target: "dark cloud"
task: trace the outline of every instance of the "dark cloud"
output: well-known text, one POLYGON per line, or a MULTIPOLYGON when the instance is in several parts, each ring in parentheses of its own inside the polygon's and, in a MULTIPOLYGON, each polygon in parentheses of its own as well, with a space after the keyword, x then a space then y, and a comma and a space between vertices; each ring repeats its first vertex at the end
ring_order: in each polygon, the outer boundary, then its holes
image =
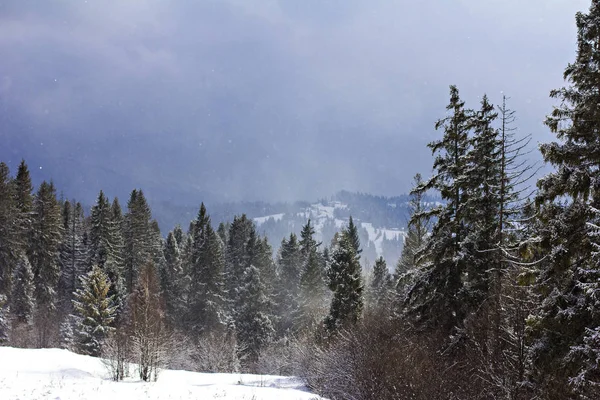
POLYGON ((23 156, 30 161, 39 177, 52 177, 69 194, 91 199, 101 187, 121 196, 136 185, 147 189, 154 197, 193 204, 205 197, 225 199, 311 199, 343 188, 393 195, 407 190, 414 172, 429 173, 431 160, 425 144, 436 137, 432 123, 443 114, 449 84, 457 84, 472 107, 485 91, 497 102, 503 92, 511 96, 511 106, 518 111, 520 127, 541 142, 551 138, 541 123, 553 104, 546 94, 561 83, 562 70, 575 53, 574 13, 587 7, 588 1, 510 0, 477 1, 339 0, 227 0, 33 1, 11 0, 0 3, 0 103, 3 144, 0 157, 14 164, 23 156))

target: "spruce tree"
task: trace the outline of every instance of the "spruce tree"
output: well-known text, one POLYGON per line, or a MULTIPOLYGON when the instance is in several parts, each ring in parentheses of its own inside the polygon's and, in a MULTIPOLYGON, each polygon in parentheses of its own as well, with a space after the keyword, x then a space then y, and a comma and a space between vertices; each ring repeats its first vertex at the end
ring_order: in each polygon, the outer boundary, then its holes
POLYGON ((75 322, 74 339, 74 343, 76 348, 80 353, 93 356, 100 356, 103 341, 114 328, 111 326, 116 316, 116 305, 114 304, 113 297, 109 295, 110 286, 110 282, 107 276, 99 266, 94 266, 92 270, 87 274, 81 277, 81 282, 80 287, 75 293, 73 302, 75 322))
POLYGON ((460 327, 465 315, 464 305, 460 300, 460 293, 462 289, 462 281, 466 266, 465 254, 462 243, 466 235, 466 228, 464 220, 467 184, 464 174, 466 170, 467 156, 470 144, 468 136, 471 119, 471 111, 466 110, 456 87, 450 86, 450 102, 446 108, 450 115, 436 122, 436 129, 443 129, 444 134, 443 138, 428 145, 436 156, 433 164, 434 176, 413 190, 412 194, 421 194, 432 188, 439 192, 445 204, 419 214, 419 218, 437 218, 426 246, 418 256, 426 261, 422 267, 422 272, 412 287, 408 290, 406 302, 407 311, 420 328, 440 329, 444 334, 450 334, 455 328, 460 327))
POLYGON ((239 293, 239 298, 244 300, 237 304, 237 317, 235 321, 236 327, 237 338, 241 351, 240 358, 244 364, 249 368, 253 367, 258 360, 261 350, 269 343, 275 332, 268 312, 269 306, 269 299, 265 292, 265 287, 261 280, 259 268, 251 265, 244 270, 241 281, 241 285, 238 289, 239 293))
POLYGON ((60 271, 59 293, 63 312, 70 314, 72 306, 73 295, 79 283, 79 277, 86 271, 86 250, 83 241, 84 237, 84 216, 81 204, 69 201, 65 201, 63 205, 63 230, 64 234, 59 253, 61 273, 60 271))
POLYGON ((303 263, 301 250, 296 235, 292 233, 289 238, 282 241, 279 253, 278 262, 278 277, 279 279, 277 301, 279 304, 279 312, 280 320, 278 326, 278 332, 281 336, 292 332, 296 329, 295 324, 299 316, 300 279, 302 272, 303 263))
POLYGON ((598 300, 600 273, 599 265, 600 187, 600 126, 597 122, 600 118, 600 92, 596 89, 600 80, 600 1, 593 0, 588 13, 579 12, 576 17, 578 50, 575 61, 567 66, 563 74, 568 86, 551 92, 551 97, 560 100, 560 106, 556 107, 545 122, 560 141, 543 144, 540 148, 545 161, 555 166, 556 170, 538 181, 537 203, 540 207, 539 216, 546 226, 539 232, 545 258, 539 265, 535 289, 541 300, 541 307, 529 321, 532 343, 530 350, 532 365, 529 379, 541 389, 542 396, 549 399, 568 398, 596 398, 600 393, 600 370, 595 349, 598 345, 597 333, 600 326, 600 304, 598 300))
POLYGON ((171 326, 180 326, 182 322, 182 315, 183 311, 181 283, 183 278, 183 272, 180 252, 176 237, 172 230, 167 237, 164 252, 165 266, 161 271, 161 285, 166 307, 166 314, 171 326))
POLYGON ((10 311, 12 320, 17 324, 29 324, 32 320, 35 303, 34 302, 34 277, 32 268, 26 256, 22 253, 16 265, 14 278, 14 282, 10 299, 11 303, 10 311))
POLYGON ((2 345, 8 341, 9 337, 9 327, 7 315, 7 309, 6 305, 8 302, 7 298, 4 294, 0 294, 0 345, 2 345))
POLYGON ((501 169, 501 151, 502 145, 499 135, 499 131, 492 126, 497 117, 494 107, 484 94, 481 103, 481 109, 471 115, 471 127, 473 134, 471 141, 471 148, 467 155, 467 165, 463 173, 466 178, 463 219, 467 231, 461 244, 465 250, 467 260, 463 282, 464 287, 461 294, 463 300, 471 310, 477 310, 488 294, 492 282, 502 267, 500 254, 498 250, 499 237, 500 197, 499 190, 502 182, 501 169))
POLYGON ((17 227, 18 231, 17 235, 18 239, 22 246, 22 251, 27 251, 29 244, 33 220, 33 188, 28 168, 24 160, 22 160, 19 166, 17 174, 13 182, 14 188, 15 206, 17 207, 18 215, 18 220, 17 227))
POLYGON ((125 217, 124 239, 125 244, 124 274, 127 293, 131 293, 137 280, 137 276, 140 269, 144 264, 152 260, 153 253, 152 252, 154 243, 151 225, 152 215, 144 194, 141 190, 133 190, 128 203, 128 211, 125 217))
MULTIPOLYGON (((402 275, 416 268, 420 265, 420 261, 418 255, 420 251, 424 246, 426 242, 428 233, 428 221, 422 216, 426 210, 424 205, 422 192, 419 191, 411 193, 409 205, 410 215, 410 220, 408 224, 408 231, 404 240, 401 256, 396 267, 395 274, 396 280, 400 279, 402 275)), ((413 188, 419 188, 423 183, 421 175, 417 173, 414 178, 413 188)))
POLYGON ((387 306, 391 298, 392 279, 385 260, 383 257, 379 257, 374 265, 370 282, 369 293, 370 306, 376 310, 380 310, 387 306))
POLYGON ((55 326, 55 315, 58 298, 57 292, 60 273, 59 260, 59 248, 62 238, 62 222, 60 206, 56 198, 55 189, 52 183, 43 182, 40 186, 34 200, 33 209, 33 224, 28 256, 34 272, 34 290, 36 305, 36 325, 38 336, 38 346, 45 347, 50 344, 55 326))
POLYGON ((299 322, 301 328, 311 329, 323 318, 326 313, 326 292, 327 288, 324 280, 325 274, 325 265, 323 255, 319 253, 318 248, 319 245, 314 238, 315 231, 309 219, 307 223, 303 228, 301 232, 300 249, 303 259, 299 288, 299 322))
POLYGON ((329 313, 325 320, 325 328, 330 335, 342 328, 355 323, 359 320, 363 309, 363 287, 361 274, 360 257, 356 251, 356 246, 355 237, 348 226, 338 237, 331 258, 331 264, 327 272, 328 284, 333 296, 330 307, 329 313))
POLYGON ((18 231, 17 226, 18 222, 17 215, 17 211, 14 201, 14 194, 8 166, 4 163, 0 161, 0 294, 9 295, 11 288, 13 266, 16 261, 21 250, 18 238, 18 231))
POLYGON ((203 334, 214 332, 222 328, 225 320, 224 271, 224 257, 222 251, 222 244, 217 234, 213 229, 205 205, 201 204, 198 216, 194 223, 190 271, 190 286, 188 302, 189 306, 187 320, 188 328, 196 338, 203 334))

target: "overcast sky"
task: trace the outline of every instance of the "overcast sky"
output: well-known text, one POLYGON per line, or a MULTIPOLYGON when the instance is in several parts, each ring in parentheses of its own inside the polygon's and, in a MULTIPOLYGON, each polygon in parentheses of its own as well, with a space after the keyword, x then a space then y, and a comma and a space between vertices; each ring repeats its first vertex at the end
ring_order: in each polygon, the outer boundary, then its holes
POLYGON ((219 199, 311 200, 345 189, 388 195, 406 193, 415 172, 430 175, 432 159, 426 143, 439 137, 433 123, 445 113, 449 84, 456 84, 470 107, 477 107, 480 96, 486 92, 494 103, 500 101, 503 92, 511 97, 510 106, 518 112, 520 132, 532 134, 536 142, 554 139, 541 122, 554 105, 548 91, 563 85, 562 72, 575 55, 575 12, 589 8, 588 0, 107 0, 0 0, 0 157, 14 169, 23 156, 39 179, 52 177, 65 194, 89 202, 102 187, 110 194, 122 196, 134 187, 143 187, 154 197, 192 205, 207 197, 219 199))

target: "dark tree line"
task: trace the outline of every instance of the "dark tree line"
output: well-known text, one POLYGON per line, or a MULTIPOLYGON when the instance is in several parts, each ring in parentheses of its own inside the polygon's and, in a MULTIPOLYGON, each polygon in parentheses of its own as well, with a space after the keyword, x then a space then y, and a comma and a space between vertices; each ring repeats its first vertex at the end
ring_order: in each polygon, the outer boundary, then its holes
POLYGON ((22 162, 16 175, 12 177, 5 163, 0 163, 0 236, 0 260, 2 307, 0 336, 3 342, 17 346, 40 347, 63 346, 85 354, 100 356, 106 351, 116 358, 115 379, 126 374, 126 359, 145 365, 139 372, 142 379, 154 379, 159 366, 165 363, 168 346, 181 339, 191 349, 189 359, 210 370, 229 368, 256 369, 267 347, 318 331, 327 336, 347 322, 357 322, 362 308, 362 280, 358 254, 360 245, 356 226, 352 222, 328 247, 316 242, 314 227, 307 221, 299 238, 293 234, 284 239, 276 259, 267 238, 259 235, 253 222, 244 215, 214 228, 204 203, 186 231, 177 226, 163 238, 142 190, 133 189, 124 214, 117 198, 111 200, 101 191, 88 217, 76 201, 58 199, 52 183, 43 182, 34 194, 26 163, 22 162), (225 362, 206 348, 225 349, 232 362, 225 362), (350 305, 346 300, 348 295, 353 296, 350 305))

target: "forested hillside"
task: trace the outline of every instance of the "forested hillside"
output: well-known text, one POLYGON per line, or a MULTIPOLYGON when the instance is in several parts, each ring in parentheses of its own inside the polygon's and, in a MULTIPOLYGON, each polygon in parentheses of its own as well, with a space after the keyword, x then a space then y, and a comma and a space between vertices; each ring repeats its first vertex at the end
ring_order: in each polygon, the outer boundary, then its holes
POLYGON ((200 203, 190 224, 160 227, 142 190, 135 188, 127 199, 108 198, 101 190, 89 214, 76 200, 59 199, 53 182, 43 182, 34 189, 25 160, 13 171, 0 162, 0 343, 17 347, 63 347, 85 355, 103 357, 115 382, 135 374, 140 380, 153 381, 165 367, 207 372, 244 372, 301 376, 311 390, 331 399, 600 399, 600 0, 592 0, 589 11, 575 15, 578 33, 576 59, 564 69, 565 86, 549 93, 556 103, 544 122, 554 140, 538 146, 549 172, 540 178, 531 162, 531 137, 519 131, 517 112, 510 109, 510 97, 481 95, 476 104, 466 104, 457 86, 450 86, 447 106, 433 126, 437 136, 427 145, 433 157, 430 173, 414 175, 413 188, 408 197, 388 198, 345 192, 314 204, 248 205, 252 214, 243 214, 240 203, 216 212, 200 203), (389 251, 388 242, 404 245, 389 251))

